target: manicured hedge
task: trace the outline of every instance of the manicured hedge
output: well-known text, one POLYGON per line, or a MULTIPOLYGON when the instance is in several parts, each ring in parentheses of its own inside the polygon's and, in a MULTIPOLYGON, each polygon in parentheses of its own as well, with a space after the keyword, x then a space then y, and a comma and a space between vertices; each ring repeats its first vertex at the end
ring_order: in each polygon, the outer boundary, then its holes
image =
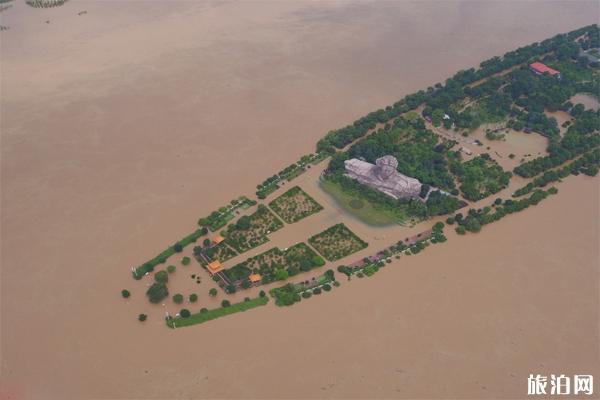
POLYGON ((157 264, 165 263, 168 258, 177 252, 179 252, 188 245, 207 233, 207 228, 201 228, 190 234, 171 246, 149 261, 138 267, 133 272, 133 277, 136 279, 140 279, 148 272, 153 271, 157 264))
POLYGON ((233 304, 229 306, 205 311, 193 314, 186 318, 177 317, 167 320, 166 323, 170 328, 176 328, 198 324, 203 323, 218 318, 239 312, 266 305, 270 299, 265 296, 233 304))

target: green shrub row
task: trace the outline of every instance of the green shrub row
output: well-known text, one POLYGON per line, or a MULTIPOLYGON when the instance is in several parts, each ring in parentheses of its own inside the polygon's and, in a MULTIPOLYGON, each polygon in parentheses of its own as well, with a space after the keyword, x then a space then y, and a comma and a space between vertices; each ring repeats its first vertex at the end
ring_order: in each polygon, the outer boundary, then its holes
POLYGON ((155 267, 159 264, 165 263, 169 257, 176 253, 180 252, 188 245, 196 241, 202 236, 207 234, 207 228, 201 228, 189 235, 188 235, 153 258, 137 268, 133 272, 133 277, 139 280, 147 273, 153 271, 155 267))
POLYGON ((279 183, 283 180, 291 181, 293 179, 298 176, 306 170, 307 166, 316 164, 326 158, 329 154, 317 152, 317 153, 302 156, 299 161, 288 166, 276 174, 268 178, 257 186, 256 196, 260 199, 264 199, 279 188, 279 183))
POLYGON ((515 193, 511 196, 518 197, 530 193, 534 188, 546 186, 549 183, 557 181, 570 175, 582 172, 590 176, 595 176, 598 172, 600 161, 600 149, 595 150, 587 153, 578 159, 570 163, 558 170, 552 170, 544 172, 543 174, 531 182, 515 191, 515 193))
POLYGON ((178 317, 167 319, 166 323, 168 327, 173 328, 185 327, 206 322, 218 318, 239 312, 242 312, 254 308, 266 305, 270 299, 266 296, 264 296, 233 304, 223 307, 193 314, 186 318, 182 317, 178 317))
POLYGON ((497 200, 492 207, 489 206, 482 209, 469 209, 468 213, 466 217, 459 213, 453 218, 458 224, 456 230, 457 233, 463 235, 467 232, 477 233, 481 230, 482 226, 496 221, 510 214, 521 211, 532 205, 536 205, 549 196, 558 192, 556 188, 552 187, 546 191, 542 190, 537 190, 529 197, 518 200, 507 200, 502 203, 497 200))

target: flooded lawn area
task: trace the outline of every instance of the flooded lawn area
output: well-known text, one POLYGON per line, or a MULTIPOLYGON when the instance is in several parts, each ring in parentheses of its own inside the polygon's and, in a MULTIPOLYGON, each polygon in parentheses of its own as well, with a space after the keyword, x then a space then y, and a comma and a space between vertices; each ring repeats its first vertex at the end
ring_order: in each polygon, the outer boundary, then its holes
POLYGON ((600 102, 597 97, 590 94, 584 93, 578 93, 569 100, 574 104, 583 104, 586 109, 597 110, 600 108, 600 102))

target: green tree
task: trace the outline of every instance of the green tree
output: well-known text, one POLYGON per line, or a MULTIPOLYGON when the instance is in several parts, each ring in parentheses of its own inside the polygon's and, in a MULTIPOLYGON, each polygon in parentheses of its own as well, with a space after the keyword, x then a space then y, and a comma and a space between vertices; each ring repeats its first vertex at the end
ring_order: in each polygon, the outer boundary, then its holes
POLYGON ((209 291, 209 296, 213 297, 217 296, 218 293, 217 289, 213 288, 212 287, 209 291))
POLYGON ((166 284, 168 281, 169 280, 167 271, 163 270, 160 270, 154 274, 154 278, 156 282, 166 284))
POLYGON ((170 273, 174 273, 176 271, 176 267, 173 265, 169 265, 167 268, 167 272, 170 273))
POLYGON ((189 301, 193 303, 197 301, 198 299, 198 295, 194 293, 189 295, 189 301))
POLYGON ((240 230, 246 230, 250 229, 251 225, 251 221, 249 216, 242 216, 236 223, 236 228, 240 230))
POLYGON ((281 268, 276 270, 275 275, 276 280, 284 280, 288 278, 289 276, 289 274, 287 270, 281 268))
POLYGON ((229 307, 231 305, 229 301, 228 300, 224 300, 221 302, 221 306, 224 308, 229 307))
POLYGON ((440 126, 441 123, 444 116, 444 111, 441 109, 435 109, 431 114, 432 123, 437 127, 440 126))
POLYGON ((123 289, 121 292, 122 297, 124 298, 128 298, 130 297, 130 293, 127 289, 123 289))
POLYGON ((324 274, 327 279, 331 281, 335 280, 335 275, 333 270, 332 269, 328 269, 324 274))
POLYGON ((350 267, 343 265, 341 265, 337 267, 338 272, 339 272, 348 276, 348 278, 350 277, 352 273, 352 269, 350 267))
POLYGON ((465 229, 471 232, 478 233, 481 229, 481 225, 478 219, 474 217, 471 217, 467 218, 464 225, 465 229))
POLYGON ((190 257, 185 256, 184 258, 183 256, 181 263, 185 266, 189 265, 191 261, 190 257))
POLYGON ((190 317, 191 314, 189 310, 185 309, 181 309, 179 313, 179 314, 182 318, 186 318, 190 317))
POLYGON ((275 289, 271 292, 275 298, 277 306, 289 306, 301 300, 300 295, 296 291, 294 285, 289 283, 279 288, 275 289))
POLYGON ((176 304, 180 304, 183 303, 184 299, 183 295, 178 293, 173 296, 172 299, 176 304))
POLYGON ((168 296, 168 289, 165 283, 156 282, 150 286, 146 293, 148 297, 150 302, 154 303, 158 303, 168 296))

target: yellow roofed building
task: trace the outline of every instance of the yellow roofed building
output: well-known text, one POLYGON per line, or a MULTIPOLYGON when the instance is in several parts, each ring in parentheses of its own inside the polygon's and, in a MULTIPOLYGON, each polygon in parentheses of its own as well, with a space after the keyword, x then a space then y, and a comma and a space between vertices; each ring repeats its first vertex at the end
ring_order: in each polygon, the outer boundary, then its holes
POLYGON ((261 281, 262 280, 262 276, 259 274, 251 274, 248 279, 252 283, 256 283, 261 281))
POLYGON ((226 239, 223 236, 219 235, 217 235, 213 240, 214 243, 217 244, 218 244, 224 241, 226 239))
POLYGON ((214 274, 223 270, 223 268, 222 264, 218 261, 215 261, 208 264, 208 271, 212 274, 214 274))

